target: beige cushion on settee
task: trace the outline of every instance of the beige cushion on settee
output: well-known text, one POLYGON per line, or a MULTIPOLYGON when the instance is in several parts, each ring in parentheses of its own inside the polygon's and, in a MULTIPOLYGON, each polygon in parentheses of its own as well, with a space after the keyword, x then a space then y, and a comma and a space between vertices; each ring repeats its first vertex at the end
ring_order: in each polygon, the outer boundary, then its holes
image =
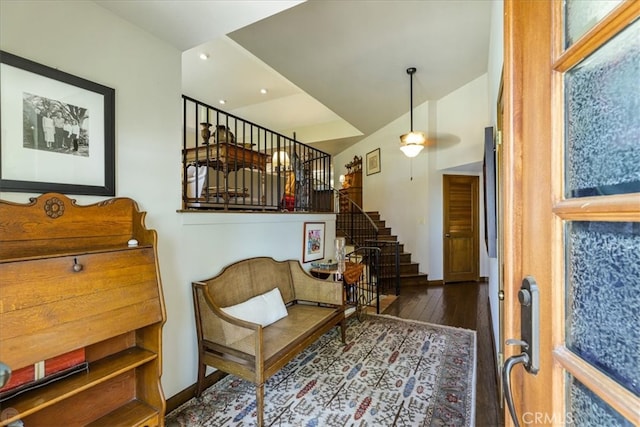
MULTIPOLYGON (((270 291, 260 295, 253 297, 248 300, 232 306, 220 308, 222 311, 231 316, 242 320, 267 326, 288 315, 287 309, 282 299, 279 289, 276 287, 270 291)), ((239 328, 227 322, 223 322, 223 331, 225 335, 225 342, 230 343, 234 343, 249 335, 251 335, 252 331, 244 328, 239 328)))

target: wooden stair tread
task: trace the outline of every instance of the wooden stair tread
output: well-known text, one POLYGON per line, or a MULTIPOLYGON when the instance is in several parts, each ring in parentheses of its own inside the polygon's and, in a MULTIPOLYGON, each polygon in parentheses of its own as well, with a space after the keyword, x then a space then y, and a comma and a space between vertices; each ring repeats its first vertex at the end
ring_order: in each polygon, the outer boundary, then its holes
MULTIPOLYGON (((400 286, 425 285, 428 283, 428 275, 419 271, 420 264, 411 260, 411 253, 404 251, 404 244, 398 241, 398 237, 392 234, 392 228, 387 226, 386 220, 381 219, 379 211, 367 211, 366 213, 378 228, 378 235, 377 240, 383 242, 397 242, 397 245, 389 244, 382 244, 379 261, 380 269, 380 278, 386 280, 395 278, 395 272, 390 275, 385 271, 395 266, 396 247, 398 251, 399 265, 399 270, 398 274, 400 286)), ((345 233, 347 233, 353 237, 357 236, 360 231, 369 230, 364 226, 359 226, 358 222, 351 223, 346 214, 338 214, 336 221, 336 235, 348 237, 345 233), (344 227, 349 231, 341 231, 340 226, 344 227)))

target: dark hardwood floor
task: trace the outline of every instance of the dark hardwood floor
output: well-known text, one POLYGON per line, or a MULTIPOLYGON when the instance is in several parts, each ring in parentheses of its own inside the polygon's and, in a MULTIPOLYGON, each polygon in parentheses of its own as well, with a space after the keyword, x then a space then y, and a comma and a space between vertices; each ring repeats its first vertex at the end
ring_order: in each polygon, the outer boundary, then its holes
POLYGON ((503 426, 504 422, 498 399, 494 358, 488 301, 488 284, 482 283, 469 282, 469 283, 448 284, 444 286, 411 286, 403 288, 399 297, 385 309, 383 313, 403 318, 475 330, 477 335, 476 398, 476 427, 483 427, 503 426))

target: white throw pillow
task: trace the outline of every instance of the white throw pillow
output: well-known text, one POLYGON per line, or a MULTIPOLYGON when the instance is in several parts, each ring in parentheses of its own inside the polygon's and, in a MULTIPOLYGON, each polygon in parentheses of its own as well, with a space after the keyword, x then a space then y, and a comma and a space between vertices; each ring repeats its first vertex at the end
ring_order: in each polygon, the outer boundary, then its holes
POLYGON ((226 314, 247 321, 260 324, 265 327, 288 315, 287 310, 278 287, 266 293, 253 297, 246 301, 229 307, 221 308, 226 314))

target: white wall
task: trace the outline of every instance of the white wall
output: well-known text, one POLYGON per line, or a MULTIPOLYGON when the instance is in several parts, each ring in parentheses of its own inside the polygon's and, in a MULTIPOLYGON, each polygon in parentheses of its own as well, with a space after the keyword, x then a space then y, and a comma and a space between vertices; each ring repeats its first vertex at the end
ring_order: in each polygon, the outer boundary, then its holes
MULTIPOLYGON (((175 229, 179 234, 174 241, 170 253, 165 256, 159 255, 161 264, 168 320, 164 328, 164 364, 163 384, 167 398, 196 382, 196 340, 191 291, 191 282, 211 277, 221 271, 223 267, 237 260, 258 256, 270 256, 278 260, 301 259, 304 221, 326 221, 325 241, 329 243, 325 247, 325 258, 334 258, 332 251, 335 234, 335 215, 269 214, 220 214, 203 212, 175 215, 175 229), (171 282, 167 281, 166 271, 173 276, 171 282)), ((157 229, 160 236, 163 230, 157 229)))
POLYGON ((479 195, 480 225, 479 245, 480 277, 487 277, 489 273, 489 264, 485 242, 484 229, 484 206, 482 170, 482 163, 484 155, 484 130, 489 124, 487 81, 487 75, 485 74, 466 84, 437 101, 436 133, 438 137, 438 145, 429 149, 435 159, 430 164, 430 173, 429 180, 431 191, 429 203, 434 213, 431 217, 430 229, 432 232, 430 236, 431 258, 430 268, 434 278, 443 279, 443 217, 442 212, 443 206, 442 187, 443 175, 474 175, 480 177, 479 195))
MULTIPOLYGON (((409 159, 400 151, 399 136, 409 130, 410 118, 408 113, 385 126, 367 138, 334 157, 334 177, 346 172, 344 166, 356 155, 363 157, 363 207, 365 211, 379 211, 393 232, 405 246, 405 251, 412 253, 412 260, 419 263, 422 272, 428 272, 429 254, 426 244, 428 233, 428 216, 431 211, 428 205, 427 164, 429 156, 424 153, 413 159, 409 159), (380 173, 366 175, 366 154, 380 147, 380 173)), ((414 129, 428 131, 428 102, 414 108, 414 129)))
MULTIPOLYGON (((335 235, 335 215, 314 215, 179 213, 181 192, 181 53, 172 47, 124 21, 92 2, 70 1, 0 1, 0 49, 113 88, 116 92, 116 195, 130 197, 137 201, 140 209, 147 212, 146 226, 157 230, 159 238, 158 253, 168 320, 163 331, 163 386, 167 399, 195 382, 197 353, 190 282, 213 276, 230 262, 253 256, 271 256, 280 260, 301 258, 303 222, 308 221, 326 221, 326 242, 332 242, 335 235)), ((33 194, 0 192, 1 199, 25 203, 33 194)), ((70 195, 81 204, 93 203, 104 198, 70 195)), ((332 245, 327 245, 325 255, 330 258, 332 245)))
MULTIPOLYGON (((482 162, 484 154, 484 128, 489 125, 487 82, 487 75, 485 74, 461 87, 437 101, 438 112, 437 119, 437 133, 443 140, 436 148, 435 152, 436 158, 436 169, 445 170, 475 163, 482 162)), ((474 168, 481 172, 481 163, 479 168, 474 168)))
MULTIPOLYGON (((484 152, 484 128, 489 124, 487 84, 487 75, 483 75, 437 101, 430 101, 414 108, 414 129, 424 131, 437 138, 437 145, 427 148, 414 159, 407 158, 399 149, 399 136, 407 132, 410 122, 408 113, 333 158, 335 176, 345 172, 344 165, 355 155, 362 156, 364 161, 363 186, 363 204, 366 211, 379 211, 387 224, 405 246, 405 251, 411 253, 413 261, 420 263, 420 271, 429 274, 429 280, 443 280, 442 205, 442 174, 470 174, 481 176, 481 169, 484 152), (381 149, 381 173, 366 176, 366 153, 377 148, 381 149)), ((489 266, 484 239, 484 227, 481 227, 480 244, 480 276, 489 275, 489 266)), ((484 213, 483 198, 480 197, 480 223, 484 224, 484 213)), ((483 191, 481 178, 480 195, 483 191)))

